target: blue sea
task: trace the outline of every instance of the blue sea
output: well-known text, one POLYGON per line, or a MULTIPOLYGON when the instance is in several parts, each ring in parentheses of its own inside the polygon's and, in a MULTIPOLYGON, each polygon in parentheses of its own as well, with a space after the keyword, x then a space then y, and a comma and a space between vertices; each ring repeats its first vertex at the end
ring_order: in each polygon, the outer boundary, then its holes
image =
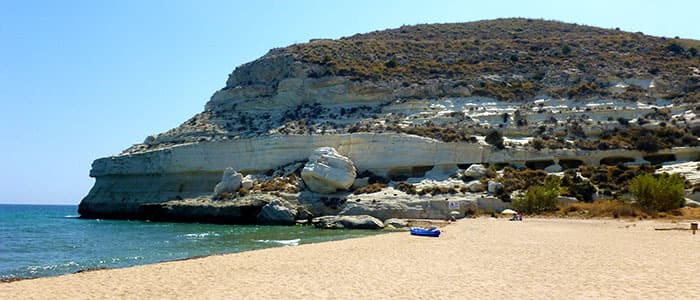
POLYGON ((72 273, 82 270, 100 268, 118 268, 213 254, 231 253, 273 247, 293 246, 304 244, 351 238, 377 234, 377 231, 351 230, 324 230, 306 226, 270 226, 205 224, 79 219, 76 206, 20 205, 0 205, 0 279, 41 277, 72 273))

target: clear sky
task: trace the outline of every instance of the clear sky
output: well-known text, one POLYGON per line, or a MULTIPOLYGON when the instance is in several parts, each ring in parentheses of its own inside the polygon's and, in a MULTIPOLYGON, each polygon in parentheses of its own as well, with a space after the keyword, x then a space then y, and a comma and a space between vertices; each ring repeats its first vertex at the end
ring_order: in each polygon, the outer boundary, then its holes
POLYGON ((62 1, 0 0, 0 203, 32 203, 77 204, 95 182, 88 175, 92 161, 97 158, 115 154, 150 135, 175 127, 202 109, 212 93, 223 86, 228 75, 236 66, 262 56, 268 49, 306 41, 312 38, 337 38, 359 33, 419 23, 460 22, 503 17, 526 17, 550 19, 663 36, 700 39, 700 27, 697 21, 700 4, 694 1, 408 1, 355 0, 351 1, 153 1, 62 1))

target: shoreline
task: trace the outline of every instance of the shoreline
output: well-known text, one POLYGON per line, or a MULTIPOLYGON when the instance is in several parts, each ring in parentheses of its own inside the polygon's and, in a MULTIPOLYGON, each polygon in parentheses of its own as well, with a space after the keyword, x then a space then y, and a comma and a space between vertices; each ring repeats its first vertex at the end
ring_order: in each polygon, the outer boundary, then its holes
MULTIPOLYGON (((204 258, 212 256, 232 254, 267 249, 269 248, 261 248, 263 249, 253 249, 236 252, 230 252, 214 253, 202 255, 196 255, 188 257, 166 260, 145 264, 140 264, 123 267, 99 267, 82 269, 69 273, 52 275, 50 276, 24 277, 12 277, 0 278, 0 285, 13 282, 56 277, 89 272, 107 270, 129 268, 138 266, 151 265, 170 262, 183 261, 204 258)), ((450 224, 450 222, 442 220, 422 219, 406 219, 408 226, 435 226, 442 228, 450 224)), ((397 232, 408 232, 408 227, 405 228, 387 229, 376 230, 378 234, 383 234, 397 232)), ((327 240, 329 241, 315 242, 307 243, 309 244, 323 243, 330 242, 338 240, 327 240)), ((361 238, 363 237, 351 237, 345 239, 352 239, 361 238)), ((270 248, 285 247, 282 245, 271 247, 270 248)), ((309 224, 307 225, 300 225, 312 227, 314 226, 309 224)), ((334 229, 318 229, 321 230, 336 230, 334 229)), ((269 226, 276 226, 274 225, 266 225, 269 226)), ((299 225, 291 225, 294 226, 301 226, 299 225)))
MULTIPOLYGON (((694 216, 681 216, 661 218, 655 217, 650 218, 632 217, 622 217, 618 218, 610 217, 588 217, 564 215, 544 214, 525 216, 529 219, 552 220, 587 220, 610 221, 630 222, 649 221, 661 224, 675 224, 680 222, 695 221, 694 216)), ((238 253, 263 250, 268 248, 254 249, 237 252, 228 252, 207 254, 161 261, 145 264, 140 264, 123 267, 101 267, 81 269, 70 273, 47 276, 29 277, 14 277, 0 278, 0 285, 14 282, 56 277, 98 271, 120 269, 152 265, 171 262, 185 261, 210 257, 215 256, 229 255, 238 253)), ((378 235, 391 233, 408 232, 409 227, 426 227, 435 226, 441 229, 454 223, 466 220, 481 218, 488 218, 487 213, 475 216, 461 219, 454 221, 431 219, 404 219, 407 223, 407 227, 403 228, 377 230, 378 235)), ((654 230, 661 231, 690 231, 691 229, 686 227, 654 228, 654 230)), ((310 244, 325 243, 346 240, 346 239, 308 243, 310 244)), ((364 237, 353 237, 348 239, 366 238, 364 237)), ((493 219, 508 219, 503 217, 493 219)), ((313 226, 311 225, 301 225, 304 226, 313 226)), ((335 230, 333 229, 323 229, 326 230, 335 230)), ((273 248, 284 247, 278 246, 273 248)))
POLYGON ((523 222, 510 222, 505 219, 478 218, 460 220, 445 227, 443 235, 438 239, 414 237, 405 232, 396 232, 359 238, 224 254, 115 269, 100 270, 0 284, 0 294, 15 298, 111 298, 192 298, 266 297, 275 299, 322 297, 355 298, 359 297, 394 298, 398 297, 417 298, 451 296, 468 293, 477 297, 501 297, 539 295, 552 298, 581 297, 631 297, 643 295, 652 298, 663 298, 673 294, 677 298, 700 298, 700 287, 692 283, 697 277, 693 261, 700 261, 700 252, 691 250, 700 248, 700 236, 679 230, 657 231, 655 227, 668 226, 669 222, 607 219, 557 219, 539 218, 527 219, 523 222), (419 285, 419 289, 408 288, 419 285))
MULTIPOLYGON (((0 278, 0 285, 14 282, 56 277, 95 271, 128 268, 137 266, 150 265, 178 261, 182 261, 208 257, 211 256, 232 254, 244 252, 261 250, 266 248, 250 249, 241 251, 227 252, 218 252, 206 254, 200 254, 186 257, 166 259, 142 264, 137 264, 126 266, 104 266, 90 267, 82 269, 78 269, 67 273, 39 276, 31 276, 25 277, 21 276, 9 277, 4 277, 0 278)), ((411 226, 435 226, 442 227, 450 223, 443 220, 419 219, 406 219, 405 221, 411 226)), ((408 226, 407 228, 372 230, 355 229, 358 231, 375 231, 370 235, 382 234, 394 232, 404 232, 408 231, 408 226)), ((310 224, 304 225, 293 225, 289 226, 275 225, 255 225, 266 227, 270 226, 277 227, 293 227, 300 226, 310 228, 320 231, 328 231, 332 232, 336 229, 319 229, 310 224)), ((307 241, 306 244, 323 243, 331 241, 336 241, 336 239, 321 241, 307 241)), ((359 238, 363 236, 353 237, 346 237, 338 240, 359 238)), ((284 245, 269 246, 269 248, 283 247, 284 245)), ((217 225, 213 223, 204 223, 217 225)), ((118 221, 123 220, 114 219, 118 221)))

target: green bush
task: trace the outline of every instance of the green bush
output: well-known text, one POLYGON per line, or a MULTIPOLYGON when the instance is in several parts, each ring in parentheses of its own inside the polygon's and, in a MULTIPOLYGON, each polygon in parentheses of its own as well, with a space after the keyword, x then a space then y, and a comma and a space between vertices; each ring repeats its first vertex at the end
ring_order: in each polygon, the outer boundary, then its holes
POLYGON ((503 149, 505 148, 503 136, 498 130, 492 129, 485 137, 485 141, 489 144, 494 146, 498 149, 503 149))
POLYGON ((557 210, 557 198, 559 197, 561 188, 561 181, 558 177, 552 176, 546 179, 544 185, 533 185, 528 188, 524 195, 517 197, 512 202, 514 208, 521 213, 533 214, 557 210))
POLYGON ((674 42, 670 44, 669 44, 667 48, 670 51, 675 53, 676 54, 680 54, 684 52, 686 50, 681 45, 675 42, 674 42))
POLYGON ((657 175, 646 174, 635 177, 630 183, 629 190, 642 208, 653 211, 666 211, 679 208, 684 204, 684 194, 685 182, 684 178, 676 174, 671 175, 665 174, 657 175))

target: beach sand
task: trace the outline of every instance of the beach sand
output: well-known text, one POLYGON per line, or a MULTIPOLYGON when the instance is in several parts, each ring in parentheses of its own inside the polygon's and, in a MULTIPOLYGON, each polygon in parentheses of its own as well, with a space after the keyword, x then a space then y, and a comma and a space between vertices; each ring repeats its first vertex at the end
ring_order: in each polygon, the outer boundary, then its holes
POLYGON ((406 231, 356 239, 254 251, 119 269, 104 270, 0 284, 0 299, 107 298, 151 299, 155 298, 222 299, 373 299, 480 298, 637 298, 700 299, 700 235, 678 230, 658 231, 654 228, 689 227, 687 220, 677 223, 642 221, 552 219, 526 219, 522 222, 509 222, 504 219, 477 218, 461 220, 444 228, 441 238, 425 238, 410 236, 406 231))

